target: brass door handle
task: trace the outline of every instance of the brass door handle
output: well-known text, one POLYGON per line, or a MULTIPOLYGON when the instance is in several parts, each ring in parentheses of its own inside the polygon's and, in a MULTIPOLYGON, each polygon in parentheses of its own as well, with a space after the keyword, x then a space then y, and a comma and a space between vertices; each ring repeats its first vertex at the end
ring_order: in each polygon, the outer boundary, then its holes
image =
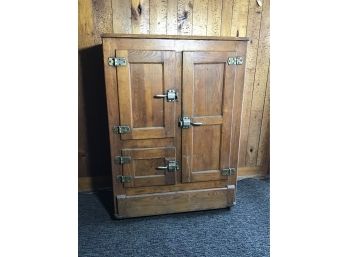
POLYGON ((169 168, 166 166, 159 166, 155 169, 160 170, 166 170, 169 168))
POLYGON ((163 95, 159 94, 154 96, 156 98, 166 98, 166 95, 163 95))
POLYGON ((171 102, 178 101, 178 97, 177 92, 173 89, 169 89, 171 90, 167 90, 166 94, 160 94, 154 95, 154 98, 166 98, 167 102, 171 102))
POLYGON ((178 161, 174 160, 167 160, 167 166, 159 166, 155 169, 160 170, 165 170, 169 172, 174 172, 178 170, 179 170, 179 165, 178 161))
POLYGON ((191 125, 196 126, 200 126, 204 124, 200 122, 199 122, 191 122, 191 125))

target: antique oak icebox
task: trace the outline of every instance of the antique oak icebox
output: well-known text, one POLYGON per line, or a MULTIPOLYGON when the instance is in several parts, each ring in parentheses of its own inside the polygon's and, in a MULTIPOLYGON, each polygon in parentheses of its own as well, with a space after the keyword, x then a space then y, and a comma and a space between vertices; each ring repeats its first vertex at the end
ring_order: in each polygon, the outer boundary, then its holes
POLYGON ((230 207, 236 203, 236 185, 240 130, 247 42, 248 38, 181 36, 104 34, 102 38, 109 128, 115 213, 116 218, 124 218, 230 207))

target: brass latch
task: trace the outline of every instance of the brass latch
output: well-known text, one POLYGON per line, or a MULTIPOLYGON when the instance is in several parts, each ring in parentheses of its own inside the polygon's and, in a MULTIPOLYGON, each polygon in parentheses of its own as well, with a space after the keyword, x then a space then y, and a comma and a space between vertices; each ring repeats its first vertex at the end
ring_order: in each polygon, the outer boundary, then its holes
POLYGON ((173 89, 169 89, 171 90, 167 90, 166 94, 159 94, 154 96, 154 98, 166 98, 167 102, 171 102, 178 101, 178 96, 177 92, 173 89))
POLYGON ((229 57, 227 61, 227 64, 230 65, 242 65, 243 63, 243 57, 239 56, 235 57, 229 57))
POLYGON ((132 178, 131 176, 117 176, 117 179, 122 183, 127 183, 131 182, 132 178))
POLYGON ((109 56, 108 61, 109 66, 115 66, 113 67, 122 66, 126 66, 127 64, 127 62, 126 58, 122 57, 110 57, 109 56))
POLYGON ((190 118, 184 116, 179 119, 178 126, 182 128, 190 128, 191 125, 196 126, 200 126, 204 124, 200 122, 192 122, 190 118))
POLYGON ((236 169, 234 168, 226 168, 221 170, 221 175, 226 176, 230 176, 235 174, 236 169))
POLYGON ((112 127, 112 131, 117 134, 121 134, 128 133, 131 131, 130 127, 127 125, 124 125, 120 126, 114 126, 112 127))
POLYGON ((124 165, 122 164, 130 163, 131 159, 131 157, 129 156, 117 156, 116 155, 115 160, 118 164, 124 165))
POLYGON ((165 170, 169 172, 174 172, 180 169, 178 161, 172 160, 167 160, 167 166, 160 166, 155 169, 160 170, 165 170))

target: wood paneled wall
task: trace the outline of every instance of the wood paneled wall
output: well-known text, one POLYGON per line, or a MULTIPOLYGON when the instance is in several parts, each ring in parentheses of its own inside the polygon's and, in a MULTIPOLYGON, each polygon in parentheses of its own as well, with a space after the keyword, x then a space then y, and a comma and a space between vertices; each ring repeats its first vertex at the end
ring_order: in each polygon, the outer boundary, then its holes
POLYGON ((269 17, 270 5, 269 0, 258 1, 254 0, 79 0, 79 164, 80 189, 87 188, 94 184, 97 188, 102 184, 109 185, 110 165, 103 163, 110 158, 103 155, 108 154, 108 136, 106 116, 102 116, 102 110, 106 111, 104 84, 104 79, 102 69, 101 41, 100 34, 105 33, 162 34, 175 35, 193 35, 249 37, 248 51, 246 61, 246 73, 243 106, 240 157, 239 162, 240 176, 265 175, 269 170, 269 61, 270 49, 269 44, 270 28, 269 17), (99 121, 99 126, 92 125, 99 121))

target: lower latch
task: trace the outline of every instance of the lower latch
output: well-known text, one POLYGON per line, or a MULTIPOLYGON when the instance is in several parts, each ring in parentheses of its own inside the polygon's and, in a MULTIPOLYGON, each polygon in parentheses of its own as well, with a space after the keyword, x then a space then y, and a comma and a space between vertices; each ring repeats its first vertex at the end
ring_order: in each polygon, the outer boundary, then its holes
POLYGON ((155 169, 160 170, 165 170, 169 172, 175 172, 179 170, 180 169, 179 162, 175 160, 167 160, 167 166, 160 166, 155 169))
POLYGON ((234 168, 226 168, 221 170, 221 175, 226 176, 230 176, 235 174, 236 169, 234 168))
POLYGON ((131 176, 117 176, 117 179, 122 183, 127 183, 131 182, 132 178, 131 176))

